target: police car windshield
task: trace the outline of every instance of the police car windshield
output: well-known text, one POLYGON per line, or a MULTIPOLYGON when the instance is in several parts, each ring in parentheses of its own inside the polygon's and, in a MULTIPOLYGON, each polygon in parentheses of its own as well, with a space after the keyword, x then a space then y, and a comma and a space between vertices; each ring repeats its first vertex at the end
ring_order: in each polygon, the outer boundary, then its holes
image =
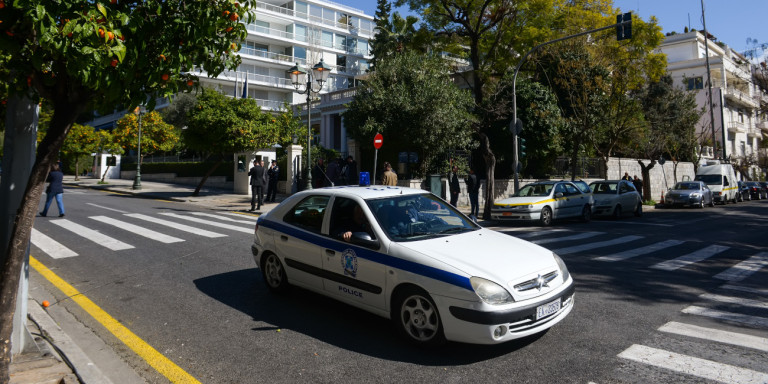
POLYGON ((478 225, 469 220, 453 207, 430 194, 394 196, 384 198, 367 200, 369 206, 381 228, 392 241, 412 241, 456 234, 479 229, 478 225))

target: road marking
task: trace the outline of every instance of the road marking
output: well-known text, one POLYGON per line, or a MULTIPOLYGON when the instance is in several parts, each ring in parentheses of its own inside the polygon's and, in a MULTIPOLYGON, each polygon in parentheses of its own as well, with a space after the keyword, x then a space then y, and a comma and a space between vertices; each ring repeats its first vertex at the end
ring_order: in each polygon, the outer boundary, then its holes
POLYGON ((768 264, 768 252, 761 252, 743 261, 729 269, 714 276, 714 278, 731 281, 739 281, 746 278, 768 264))
POLYGON ((32 245, 33 244, 51 257, 56 259, 77 256, 78 254, 44 234, 33 228, 32 227, 31 238, 32 245))
POLYGON ((740 291, 753 293, 763 295, 768 295, 768 289, 760 288, 756 288, 737 285, 731 284, 725 284, 720 287, 721 289, 736 290, 740 291))
POLYGON ((87 204, 96 207, 112 211, 120 213, 129 213, 126 211, 124 211, 116 209, 103 206, 91 203, 85 203, 87 204))
MULTIPOLYGON (((569 232, 569 230, 560 228, 543 230, 532 231, 528 231, 524 233, 518 234, 513 235, 519 238, 529 238, 541 236, 559 232, 569 232)), ((513 231, 510 229, 504 229, 507 231, 513 231)))
POLYGON ((719 245, 711 245, 707 247, 680 257, 653 265, 651 268, 668 271, 672 271, 706 259, 714 255, 730 249, 730 247, 719 245))
POLYGON ((762 302, 758 300, 747 299, 743 298, 713 294, 706 293, 699 296, 702 298, 708 300, 716 301, 724 303, 736 304, 744 306, 757 308, 764 309, 768 309, 768 303, 762 302))
POLYGON ((51 220, 50 222, 87 239, 97 244, 115 251, 131 249, 136 248, 133 246, 101 233, 97 231, 65 219, 60 220, 51 220))
POLYGON ((670 333, 728 344, 754 349, 762 351, 768 352, 768 338, 759 337, 755 336, 709 328, 676 322, 669 322, 658 329, 661 331, 670 333))
POLYGON ((221 214, 226 215, 234 216, 251 220, 256 221, 258 220, 259 215, 254 215, 250 213, 246 213, 228 212, 220 212, 221 214))
POLYGON ((205 220, 193 217, 186 216, 173 213, 159 213, 162 215, 173 217, 198 223, 205 224, 221 228, 233 230, 251 234, 254 232, 254 228, 245 228, 237 226, 215 222, 209 220, 205 220))
POLYGON ((531 242, 539 245, 544 244, 563 241, 576 240, 584 239, 604 234, 604 232, 585 232, 574 235, 562 237, 549 238, 545 239, 531 240, 531 242))
POLYGON ((623 220, 619 221, 615 221, 610 224, 619 224, 638 225, 657 226, 666 227, 670 227, 674 226, 673 224, 669 224, 657 223, 641 221, 636 221, 623 220))
POLYGON ((179 230, 210 238, 226 237, 227 235, 209 231, 186 225, 145 215, 141 214, 126 214, 126 216, 143 220, 170 227, 179 230))
POLYGON ((199 381, 182 369, 172 361, 160 353, 127 328, 88 298, 41 263, 35 258, 30 255, 30 266, 32 267, 65 295, 79 306, 140 357, 161 374, 174 383, 199 383, 199 381))
POLYGON ((126 222, 104 216, 91 216, 90 218, 125 230, 147 238, 165 243, 170 243, 183 242, 185 240, 167 235, 142 227, 126 222))
POLYGON ((684 243, 684 241, 676 240, 667 240, 661 242, 638 248, 632 249, 626 251, 604 256, 594 258, 594 260, 613 262, 620 261, 651 253, 684 243))
POLYGON ((663 350, 635 344, 618 355, 622 358, 682 373, 725 383, 763 383, 768 382, 768 374, 734 366, 663 350))
POLYGON ((256 224, 255 223, 258 218, 254 218, 251 220, 239 220, 224 216, 220 215, 207 213, 203 212, 190 212, 192 215, 208 217, 215 218, 221 220, 240 223, 252 225, 256 224))
POLYGON ((582 251, 611 246, 614 245, 621 244, 644 238, 641 236, 626 236, 612 240, 584 244, 582 245, 564 248, 554 250, 552 251, 558 254, 568 254, 582 251))
POLYGON ((688 314, 703 316, 723 320, 736 322, 762 328, 768 328, 768 318, 761 317, 728 312, 710 309, 697 306, 690 306, 683 309, 682 312, 688 314))

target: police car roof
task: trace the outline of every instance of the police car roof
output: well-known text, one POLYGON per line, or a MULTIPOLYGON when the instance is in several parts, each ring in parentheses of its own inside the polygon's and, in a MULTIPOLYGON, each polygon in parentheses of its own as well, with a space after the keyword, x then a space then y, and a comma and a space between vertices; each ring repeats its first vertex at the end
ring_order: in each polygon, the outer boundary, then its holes
POLYGON ((373 185, 369 186, 338 186, 315 189, 308 191, 303 191, 302 194, 331 194, 353 196, 357 196, 363 199, 374 199, 402 195, 411 195, 428 193, 429 192, 421 189, 419 189, 395 186, 390 186, 373 185))

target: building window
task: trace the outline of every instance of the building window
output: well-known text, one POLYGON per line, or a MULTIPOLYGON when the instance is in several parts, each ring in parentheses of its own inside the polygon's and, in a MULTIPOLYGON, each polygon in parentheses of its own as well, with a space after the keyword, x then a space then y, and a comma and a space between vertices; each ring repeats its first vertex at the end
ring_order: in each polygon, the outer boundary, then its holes
POLYGON ((688 78, 687 81, 687 90, 703 89, 703 78, 701 77, 696 77, 692 78, 688 78))
POLYGON ((336 34, 336 43, 334 47, 336 49, 342 50, 346 50, 347 39, 345 35, 336 34))
POLYGON ((333 47, 333 33, 331 32, 326 31, 322 31, 322 44, 324 47, 331 48, 333 47))
POLYGON ((306 48, 298 46, 295 46, 293 50, 294 56, 294 58, 298 59, 302 59, 306 60, 306 48))
POLYGON ((336 60, 337 70, 339 72, 344 72, 346 71, 347 61, 347 57, 345 56, 337 56, 336 60))
POLYGON ((295 25, 295 32, 294 36, 295 40, 300 41, 307 41, 307 27, 300 25, 296 24, 298 25, 295 25))
POLYGON ((322 11, 323 11, 322 7, 313 4, 310 8, 310 15, 312 20, 318 22, 322 20, 322 11))
POLYGON ((299 1, 295 1, 296 13, 296 17, 307 19, 308 17, 308 7, 307 3, 299 1))

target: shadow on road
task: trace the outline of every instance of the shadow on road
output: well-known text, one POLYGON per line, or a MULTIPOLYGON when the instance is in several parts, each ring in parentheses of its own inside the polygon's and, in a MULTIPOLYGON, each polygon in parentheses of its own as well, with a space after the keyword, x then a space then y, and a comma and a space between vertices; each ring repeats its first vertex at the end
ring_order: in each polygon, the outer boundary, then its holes
POLYGON ((221 302, 252 317, 257 324, 252 330, 259 331, 281 329, 289 329, 338 347, 378 358, 434 366, 449 366, 469 364, 490 359, 522 349, 542 337, 545 333, 499 345, 477 345, 450 343, 443 347, 428 351, 410 344, 400 337, 389 320, 300 288, 295 287, 285 294, 277 295, 270 293, 264 284, 259 270, 254 268, 215 275, 195 280, 195 285, 200 291, 221 302))

